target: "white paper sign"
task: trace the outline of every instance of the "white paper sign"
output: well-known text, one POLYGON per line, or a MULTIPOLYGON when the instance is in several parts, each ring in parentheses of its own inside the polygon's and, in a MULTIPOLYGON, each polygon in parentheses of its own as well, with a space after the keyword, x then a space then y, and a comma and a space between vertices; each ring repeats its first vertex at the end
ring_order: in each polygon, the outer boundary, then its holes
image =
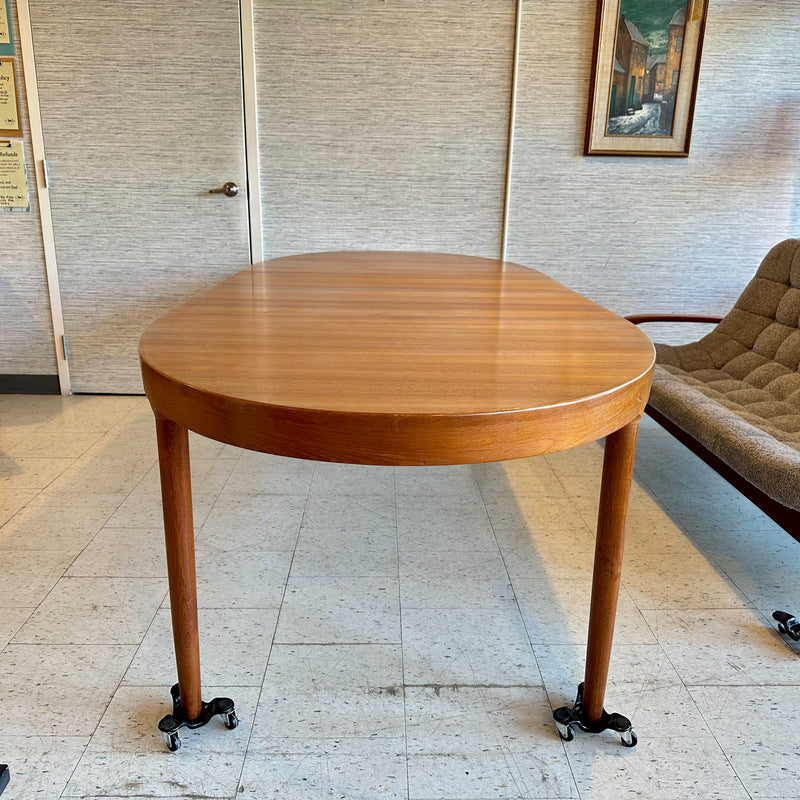
POLYGON ((22 142, 7 142, 0 141, 0 208, 10 209, 15 208, 29 208, 29 202, 23 148, 22 142))

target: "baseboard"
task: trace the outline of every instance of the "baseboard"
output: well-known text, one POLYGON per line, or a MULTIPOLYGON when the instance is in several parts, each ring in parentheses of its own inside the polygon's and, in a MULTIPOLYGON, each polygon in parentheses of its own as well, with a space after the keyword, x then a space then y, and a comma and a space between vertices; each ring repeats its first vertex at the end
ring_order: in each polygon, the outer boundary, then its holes
POLYGON ((0 374, 0 394, 60 394, 60 384, 58 375, 36 375, 14 374, 0 374))

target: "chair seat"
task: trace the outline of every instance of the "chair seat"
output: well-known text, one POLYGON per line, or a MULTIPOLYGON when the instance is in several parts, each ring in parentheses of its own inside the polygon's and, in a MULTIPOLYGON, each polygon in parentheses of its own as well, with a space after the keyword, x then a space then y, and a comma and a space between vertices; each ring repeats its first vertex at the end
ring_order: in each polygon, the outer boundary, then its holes
POLYGON ((800 512, 800 411, 793 397, 788 401, 778 399, 766 389, 759 388, 744 380, 734 378, 722 370, 704 370, 686 371, 672 364, 657 363, 665 357, 668 346, 657 345, 659 352, 649 404, 688 433, 748 481, 777 502, 800 512))

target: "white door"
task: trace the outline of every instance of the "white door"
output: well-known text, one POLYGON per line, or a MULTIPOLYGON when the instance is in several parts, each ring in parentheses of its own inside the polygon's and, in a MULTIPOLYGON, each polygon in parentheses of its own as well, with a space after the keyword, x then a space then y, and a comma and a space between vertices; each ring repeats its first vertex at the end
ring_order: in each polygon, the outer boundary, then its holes
POLYGON ((235 0, 186 0, 180 3, 137 0, 122 3, 93 0, 29 0, 46 153, 50 167, 50 195, 72 390, 76 392, 141 393, 137 348, 140 333, 149 322, 168 309, 250 263, 243 116, 239 5, 235 0), (227 183, 238 185, 238 194, 209 193, 227 183))

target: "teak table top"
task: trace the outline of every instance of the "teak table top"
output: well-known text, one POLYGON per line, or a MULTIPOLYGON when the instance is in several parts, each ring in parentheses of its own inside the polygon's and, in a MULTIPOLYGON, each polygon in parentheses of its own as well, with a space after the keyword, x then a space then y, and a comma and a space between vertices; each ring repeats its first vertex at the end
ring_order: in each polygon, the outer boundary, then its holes
POLYGON ((440 254, 392 252, 342 252, 289 256, 253 266, 159 318, 143 334, 139 348, 146 391, 155 411, 200 434, 235 445, 285 456, 354 463, 424 465, 498 461, 556 451, 605 437, 640 416, 648 395, 655 352, 648 338, 634 326, 535 270, 499 260, 440 254))

